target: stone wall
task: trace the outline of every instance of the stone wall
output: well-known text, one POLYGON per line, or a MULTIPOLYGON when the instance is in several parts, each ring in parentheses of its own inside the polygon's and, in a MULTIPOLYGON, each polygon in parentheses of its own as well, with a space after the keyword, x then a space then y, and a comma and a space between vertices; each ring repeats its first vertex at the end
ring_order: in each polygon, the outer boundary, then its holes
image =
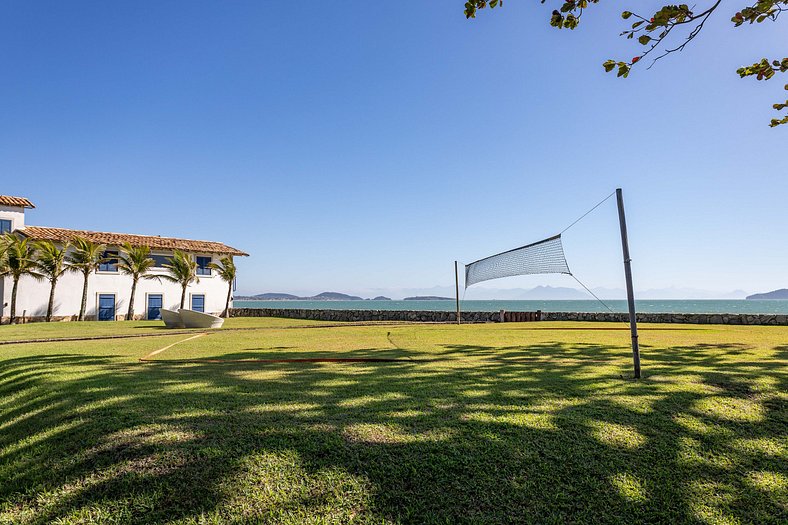
MULTIPOLYGON (((788 315, 762 314, 686 314, 664 313, 641 313, 636 315, 639 323, 671 323, 704 324, 747 325, 775 325, 788 326, 788 315)), ((579 321, 628 322, 629 318, 628 314, 618 313, 546 312, 542 312, 542 321, 579 321)))
MULTIPOLYGON (((456 322, 456 312, 436 311, 369 310, 294 309, 248 308, 233 308, 230 312, 231 317, 275 317, 343 322, 354 321, 398 321, 421 322, 456 322)), ((637 316, 638 322, 645 323, 723 324, 730 325, 775 325, 788 326, 788 315, 754 314, 683 314, 661 313, 642 313, 637 316)), ((623 313, 544 312, 540 316, 542 321, 628 322, 628 315, 623 313)), ((501 322, 501 312, 462 312, 462 322, 470 323, 501 322)))
MULTIPOLYGON (((230 317, 273 317, 318 320, 342 322, 355 321, 394 321, 427 322, 456 322, 456 313, 443 311, 374 310, 348 310, 314 309, 231 308, 230 317)), ((462 312, 462 322, 472 323, 499 322, 500 318, 500 312, 462 312)))

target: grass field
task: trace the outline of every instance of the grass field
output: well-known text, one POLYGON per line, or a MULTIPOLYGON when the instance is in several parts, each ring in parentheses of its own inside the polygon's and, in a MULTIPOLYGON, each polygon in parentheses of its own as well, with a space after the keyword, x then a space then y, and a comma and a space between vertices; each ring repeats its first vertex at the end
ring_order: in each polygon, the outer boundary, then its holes
MULTIPOLYGON (((166 335, 173 332, 165 328, 161 321, 109 322, 88 321, 75 324, 66 322, 44 323, 33 323, 0 327, 0 342, 48 339, 54 339, 152 335, 166 335)), ((226 326, 233 329, 246 329, 259 327, 263 325, 267 328, 279 326, 286 327, 293 327, 319 325, 327 325, 328 323, 317 321, 268 318, 263 321, 255 318, 238 318, 228 320, 226 326)), ((178 332, 198 332, 194 329, 179 329, 178 332)))
MULTIPOLYGON (((644 380, 632 382, 628 332, 623 325, 554 323, 327 327, 297 320, 231 319, 227 329, 184 341, 197 333, 107 340, 0 345, 0 523, 721 523, 788 523, 788 327, 644 326, 641 335, 644 380), (267 362, 263 359, 386 358, 392 362, 267 362)), ((0 340, 162 332, 149 323, 67 323, 0 328, 0 340)))

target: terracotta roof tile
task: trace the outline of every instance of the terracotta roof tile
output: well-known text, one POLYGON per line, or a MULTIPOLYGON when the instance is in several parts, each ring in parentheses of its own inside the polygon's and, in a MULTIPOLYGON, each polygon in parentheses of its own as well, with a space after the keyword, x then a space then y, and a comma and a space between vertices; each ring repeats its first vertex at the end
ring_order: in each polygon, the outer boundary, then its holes
POLYGON ((36 208, 28 199, 21 197, 8 196, 4 195, 0 195, 0 205, 29 208, 36 208))
POLYGON ((76 230, 48 227, 29 226, 18 232, 29 238, 36 240, 49 240, 59 242, 71 241, 76 237, 81 237, 94 242, 110 246, 119 246, 127 241, 133 246, 147 246, 154 250, 173 250, 177 249, 194 253, 206 253, 239 256, 248 256, 248 254, 237 249, 218 242, 182 239, 154 236, 76 230))

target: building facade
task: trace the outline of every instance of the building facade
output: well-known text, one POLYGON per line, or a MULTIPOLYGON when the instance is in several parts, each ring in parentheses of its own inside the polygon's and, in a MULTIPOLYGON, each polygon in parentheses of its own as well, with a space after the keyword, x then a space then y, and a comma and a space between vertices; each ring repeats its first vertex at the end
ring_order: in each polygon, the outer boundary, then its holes
MULTIPOLYGON (((245 256, 249 254, 219 242, 183 239, 155 236, 98 232, 26 225, 25 212, 35 207, 28 199, 0 195, 0 232, 13 232, 32 241, 49 240, 61 247, 78 236, 105 246, 106 262, 89 277, 86 314, 87 320, 120 320, 125 318, 131 294, 132 278, 118 271, 117 260, 111 256, 119 254, 121 244, 128 242, 133 246, 148 246, 156 265, 148 275, 159 276, 168 274, 164 266, 175 250, 186 252, 197 264, 198 281, 188 286, 184 307, 218 316, 224 310, 229 284, 218 276, 208 265, 224 256, 245 256)), ((139 279, 134 302, 135 319, 160 319, 160 308, 176 309, 180 307, 181 286, 163 279, 139 279)), ((47 280, 39 281, 25 275, 19 282, 16 305, 16 315, 21 322, 44 320, 46 313, 51 285, 47 280)), ((76 320, 81 306, 84 279, 81 273, 67 273, 58 280, 55 296, 53 320, 76 320)), ((10 313, 12 280, 0 277, 1 321, 8 322, 10 313)))

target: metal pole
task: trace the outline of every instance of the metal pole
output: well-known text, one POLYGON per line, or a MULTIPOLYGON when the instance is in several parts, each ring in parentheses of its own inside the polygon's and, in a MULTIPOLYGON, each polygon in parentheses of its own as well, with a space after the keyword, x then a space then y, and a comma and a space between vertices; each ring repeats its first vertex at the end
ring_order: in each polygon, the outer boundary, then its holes
POLYGON ((627 228, 623 201, 622 188, 617 188, 616 193, 620 226, 626 282, 629 315, 634 367, 634 377, 638 380, 641 376, 641 371, 639 350, 637 326, 635 306, 631 267, 631 260, 628 242, 627 228))
POLYGON ((458 262, 456 261, 454 262, 455 276, 455 286, 456 300, 456 304, 457 324, 461 324, 461 316, 460 307, 459 290, 458 267, 458 262))

